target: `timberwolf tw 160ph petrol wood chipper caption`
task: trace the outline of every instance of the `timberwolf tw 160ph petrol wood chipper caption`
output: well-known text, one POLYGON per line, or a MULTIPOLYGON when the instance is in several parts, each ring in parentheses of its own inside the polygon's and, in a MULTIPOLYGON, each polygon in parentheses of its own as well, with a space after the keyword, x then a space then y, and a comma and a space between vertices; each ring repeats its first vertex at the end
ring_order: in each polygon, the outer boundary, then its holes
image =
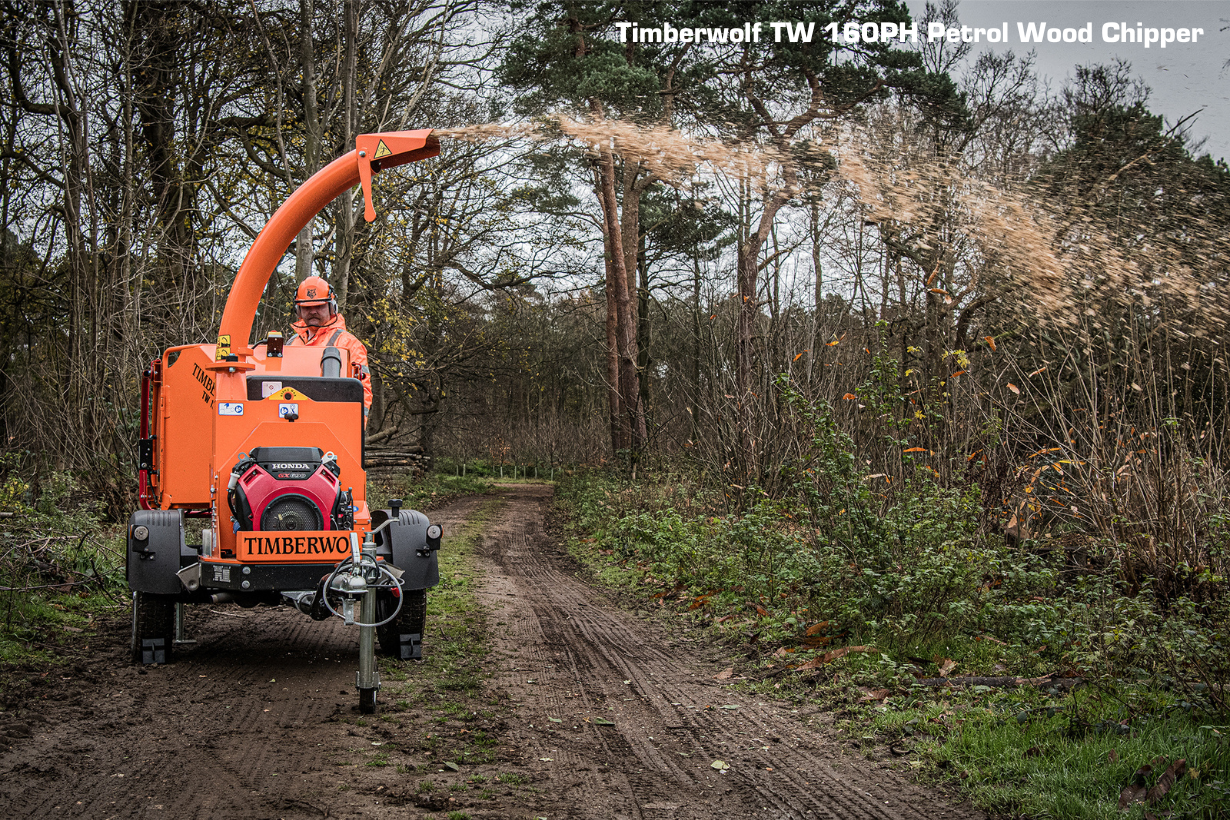
POLYGON ((287 602, 319 621, 335 615, 359 628, 359 710, 373 713, 380 682, 375 659, 376 637, 385 651, 403 659, 419 657, 426 610, 426 589, 437 584, 441 528, 392 499, 386 509, 369 510, 366 492, 363 389, 345 348, 284 346, 280 333, 248 345, 256 310, 269 277, 299 231, 329 202, 358 183, 363 187, 366 220, 375 219, 371 190, 373 172, 438 155, 440 143, 426 130, 360 135, 354 150, 330 163, 293 192, 255 239, 238 272, 223 313, 217 344, 176 346, 165 351, 143 374, 139 459, 139 509, 130 517, 127 540, 127 579, 132 592, 132 661, 145 664, 170 662, 183 632, 183 610, 187 604, 233 602, 249 606, 287 602), (199 544, 187 544, 185 519, 207 518, 199 544))

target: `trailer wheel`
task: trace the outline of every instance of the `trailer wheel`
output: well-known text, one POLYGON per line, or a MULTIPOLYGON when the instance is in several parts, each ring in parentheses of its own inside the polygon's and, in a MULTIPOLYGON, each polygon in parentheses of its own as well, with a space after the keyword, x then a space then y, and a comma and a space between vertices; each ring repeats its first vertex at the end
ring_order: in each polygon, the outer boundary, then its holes
POLYGON ((133 663, 168 663, 171 659, 174 640, 174 597, 141 592, 133 592, 131 658, 133 663))
MULTIPOLYGON (((403 652, 402 635, 418 635, 421 641, 425 627, 426 613, 426 589, 408 590, 402 589, 403 598, 402 607, 396 620, 377 629, 381 650, 387 655, 403 658, 407 657, 403 652)), ((383 620, 396 604, 390 593, 382 593, 378 600, 378 618, 383 620)))

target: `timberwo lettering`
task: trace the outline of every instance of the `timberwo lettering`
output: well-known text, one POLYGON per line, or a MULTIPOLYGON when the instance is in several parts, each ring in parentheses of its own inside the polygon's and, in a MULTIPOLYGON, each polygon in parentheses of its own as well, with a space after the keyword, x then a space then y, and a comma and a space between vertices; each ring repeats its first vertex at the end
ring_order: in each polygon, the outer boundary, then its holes
POLYGON ((284 536, 280 537, 258 536, 249 536, 245 538, 248 555, 322 555, 343 554, 349 551, 348 539, 344 536, 284 536))

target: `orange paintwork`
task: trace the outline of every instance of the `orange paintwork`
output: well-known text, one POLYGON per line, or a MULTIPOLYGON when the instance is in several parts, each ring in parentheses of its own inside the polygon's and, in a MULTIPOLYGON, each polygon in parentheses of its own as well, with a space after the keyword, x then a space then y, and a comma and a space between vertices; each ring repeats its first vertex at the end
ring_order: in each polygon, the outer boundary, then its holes
POLYGON ((210 466, 212 455, 207 431, 211 430, 215 413, 215 374, 204 369, 213 362, 214 344, 169 348, 161 359, 161 378, 154 381, 151 398, 150 433, 155 442, 155 469, 150 476, 150 488, 154 506, 164 509, 208 507, 210 500, 210 466))
MULTIPOLYGON (((260 543, 248 554, 257 537, 274 537, 272 533, 235 533, 225 496, 232 466, 255 447, 293 446, 318 448, 336 454, 342 486, 353 490, 356 532, 370 529, 370 513, 366 500, 366 479, 362 464, 363 402, 314 401, 306 396, 295 396, 299 418, 293 422, 279 416, 279 397, 248 400, 248 378, 270 375, 320 377, 322 348, 286 346, 282 358, 266 358, 263 346, 249 346, 254 315, 270 276, 298 232, 330 201, 356 184, 362 184, 368 221, 374 218, 371 195, 372 162, 385 169, 439 154, 439 145, 428 130, 359 135, 355 150, 329 164, 292 193, 257 237, 240 267, 223 313, 218 345, 191 345, 167 349, 151 382, 149 435, 154 439, 154 464, 149 476, 151 501, 156 508, 211 510, 214 539, 211 561, 260 562, 335 562, 348 554, 301 552, 297 540, 292 551, 262 551, 260 543), (236 410, 242 407, 242 416, 219 413, 223 403, 236 410)), ((328 538, 331 546, 345 531, 318 533, 279 533, 277 537, 328 538)), ((351 373, 348 351, 342 348, 342 373, 351 373)))
MULTIPOLYGON (((344 486, 355 486, 356 505, 365 495, 361 460, 361 403, 314 402, 309 398, 297 399, 300 404, 300 420, 291 423, 277 417, 278 402, 269 400, 247 401, 247 377, 271 374, 290 376, 319 376, 321 349, 285 347, 284 358, 265 359, 259 347, 251 361, 252 369, 232 374, 213 360, 214 344, 171 348, 164 354, 161 379, 154 382, 150 433, 155 437, 157 472, 151 476, 151 490, 156 507, 164 509, 209 507, 211 499, 213 453, 218 452, 225 467, 220 489, 224 494, 229 471, 241 453, 255 446, 314 446, 337 454, 344 486), (246 414, 234 417, 218 416, 218 400, 244 402, 246 414), (224 451, 217 448, 230 440, 217 438, 218 422, 226 431, 237 425, 244 438, 224 451), (314 423, 336 428, 309 440, 301 427, 314 423), (259 428, 266 437, 250 440, 259 428), (221 384, 228 385, 224 397, 218 393, 221 384), (275 428, 259 426, 271 422, 275 428)), ((343 349, 343 372, 348 367, 343 349)))
MULTIPOLYGON (((215 559, 234 556, 238 558, 236 539, 225 495, 231 467, 255 447, 291 446, 316 447, 336 455, 342 486, 352 490, 355 504, 355 530, 366 532, 371 517, 366 502, 366 480, 362 466, 363 402, 318 402, 306 397, 295 399, 299 414, 298 420, 292 421, 279 417, 280 398, 277 394, 263 399, 248 400, 247 378, 273 373, 283 376, 320 376, 323 349, 286 347, 283 358, 266 359, 259 345, 251 358, 254 370, 229 373, 227 369, 215 370, 217 403, 229 402, 243 405, 243 415, 221 415, 215 410, 213 418, 213 477, 217 490, 215 559)), ((349 370, 346 351, 340 350, 343 373, 349 370)))

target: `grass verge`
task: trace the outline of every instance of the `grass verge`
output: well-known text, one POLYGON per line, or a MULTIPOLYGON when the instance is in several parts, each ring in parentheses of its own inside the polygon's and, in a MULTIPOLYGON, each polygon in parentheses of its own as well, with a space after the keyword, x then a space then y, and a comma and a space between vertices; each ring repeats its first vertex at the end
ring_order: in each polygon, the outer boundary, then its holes
MULTIPOLYGON (((66 663, 79 652, 88 651, 97 618, 119 612, 129 605, 124 583, 124 555, 123 526, 103 524, 95 506, 76 497, 74 483, 68 474, 55 474, 44 485, 37 500, 28 499, 28 486, 11 474, 0 493, 0 505, 8 515, 0 520, 0 664, 5 669, 66 663)), ((1 675, 0 687, 7 687, 7 675, 1 675)))
POLYGON ((1054 557, 976 537, 967 519, 964 499, 922 483, 880 519, 849 526, 845 508, 833 509, 829 521, 800 526, 798 510, 765 500, 739 512, 681 479, 631 485, 592 475, 564 485, 557 497, 575 527, 568 546, 600 583, 620 589, 727 646, 732 660, 718 676, 743 689, 794 700, 809 723, 834 725, 868 756, 910 767, 922 779, 951 786, 994 814, 1030 818, 1189 817, 1209 820, 1230 817, 1230 718, 1195 678, 1198 663, 1219 664, 1225 622, 1216 606, 1190 607, 1180 601, 1161 611, 1146 592, 1129 597, 1115 585, 1112 572, 1075 574, 1054 557))
POLYGON ((424 640, 423 661, 409 665, 387 658, 381 659, 382 676, 386 682, 381 697, 392 704, 382 711, 386 718, 395 721, 398 714, 427 714, 432 717, 417 740, 418 751, 429 759, 469 764, 491 762, 493 742, 481 724, 484 717, 472 702, 484 692, 484 670, 490 649, 487 634, 487 616, 474 592, 482 577, 474 559, 483 530, 504 503, 499 498, 486 499, 468 520, 448 536, 446 548, 439 550, 440 583, 428 592, 427 634, 424 640))

